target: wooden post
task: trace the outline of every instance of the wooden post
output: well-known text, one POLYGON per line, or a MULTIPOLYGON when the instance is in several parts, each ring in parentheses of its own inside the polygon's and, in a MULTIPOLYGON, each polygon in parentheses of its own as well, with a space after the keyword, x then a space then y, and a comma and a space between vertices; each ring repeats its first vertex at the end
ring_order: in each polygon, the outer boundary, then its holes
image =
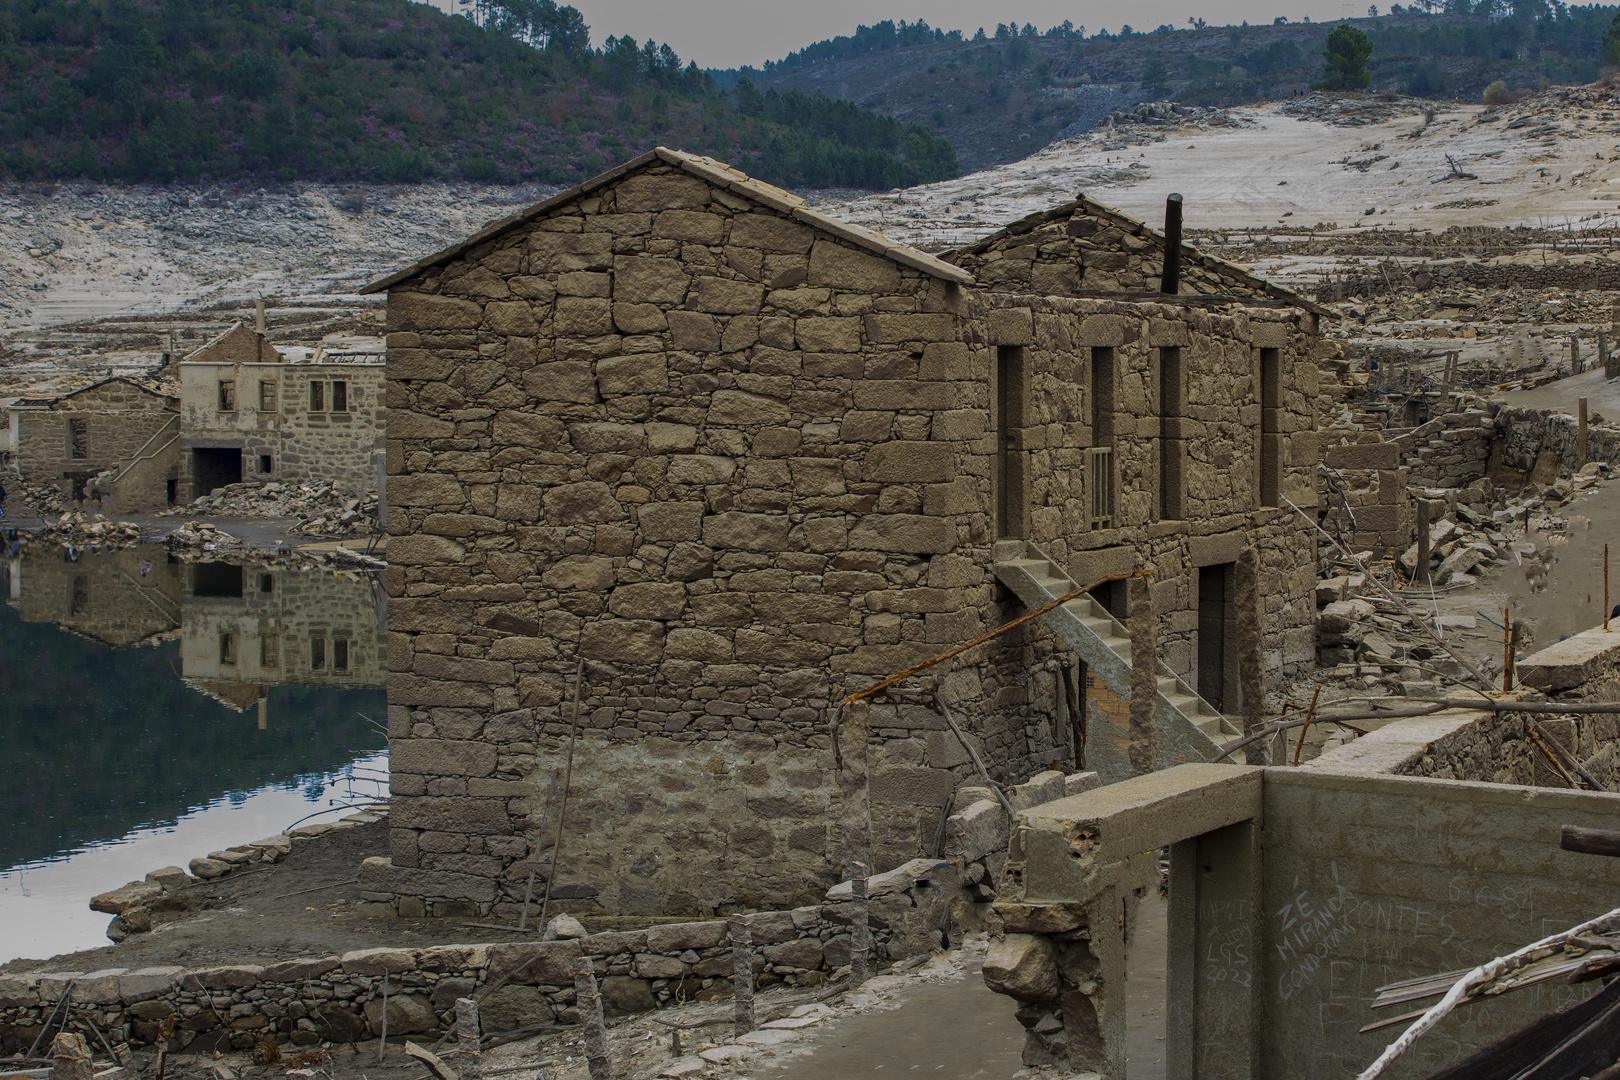
POLYGON ((576 1005, 583 1028, 585 1052, 591 1080, 614 1080, 614 1071, 608 1047, 601 1002, 590 956, 581 956, 574 961, 576 1005))
POLYGON ((1431 555, 1431 547, 1429 521, 1431 510, 1430 500, 1417 500, 1418 515, 1417 538, 1417 552, 1413 578, 1414 582, 1427 584, 1430 580, 1429 564, 1431 555))
POLYGON ((1516 654, 1519 644, 1523 625, 1522 621, 1515 620, 1512 625, 1504 682, 1510 689, 1515 677, 1516 654))
POLYGON ((1504 655, 1503 660, 1503 692, 1509 692, 1512 688, 1511 683, 1513 671, 1513 659, 1511 647, 1510 624, 1510 610, 1504 606, 1504 617, 1502 622, 1504 655))
POLYGON ((1583 466, 1587 461, 1588 435, 1588 401, 1586 397, 1578 398, 1578 420, 1577 453, 1578 463, 1583 466))
POLYGON ((385 969, 383 977, 383 986, 380 1040, 379 1043, 378 1062, 379 1067, 383 1066, 388 1036, 388 1004, 390 973, 385 969))
POLYGON ((479 1080, 482 1074, 480 1047, 481 1037, 478 1004, 472 998, 460 998, 455 1001, 455 1033, 457 1037, 457 1058, 456 1070, 461 1080, 479 1080))
POLYGON ((754 1012, 751 933, 750 918, 745 915, 733 915, 729 923, 730 938, 733 950, 734 968, 734 1035, 740 1037, 754 1029, 754 1012))
POLYGON ((1059 661, 1059 669, 1067 702, 1074 751, 1073 758, 1075 771, 1084 771, 1086 746, 1088 735, 1088 702, 1084 693, 1084 679, 1076 680, 1067 657, 1059 661), (1079 681, 1079 693, 1076 685, 1079 681))
POLYGON ((858 988, 868 979, 868 954, 870 950, 870 940, 867 867, 864 863, 851 863, 852 905, 852 945, 850 969, 850 989, 858 988))
POLYGON ((1603 576, 1604 588, 1603 601, 1604 617, 1603 628, 1607 633, 1610 612, 1608 544, 1604 544, 1603 576))

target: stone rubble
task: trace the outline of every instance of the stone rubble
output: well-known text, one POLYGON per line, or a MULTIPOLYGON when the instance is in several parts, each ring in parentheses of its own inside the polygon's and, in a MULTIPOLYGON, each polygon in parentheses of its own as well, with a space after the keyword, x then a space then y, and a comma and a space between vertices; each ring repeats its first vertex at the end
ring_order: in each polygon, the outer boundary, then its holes
POLYGON ((363 536, 377 532, 378 494, 369 491, 363 499, 344 494, 336 481, 312 485, 238 483, 225 486, 198 498, 188 505, 167 510, 166 515, 200 515, 234 518, 296 518, 297 522, 285 531, 293 534, 335 537, 363 536))

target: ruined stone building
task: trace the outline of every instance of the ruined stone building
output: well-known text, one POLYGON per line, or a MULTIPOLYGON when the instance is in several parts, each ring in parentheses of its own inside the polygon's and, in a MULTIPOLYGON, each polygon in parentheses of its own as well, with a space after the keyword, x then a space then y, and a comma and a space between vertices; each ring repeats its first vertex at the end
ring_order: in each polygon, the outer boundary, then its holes
MULTIPOLYGON (((29 481, 58 487, 66 498, 84 499, 95 477, 140 454, 143 449, 171 438, 177 423, 178 394, 172 382, 115 376, 60 394, 20 397, 9 409, 15 465, 29 481)), ((163 494, 161 484, 154 492, 148 489, 139 495, 148 505, 163 494)))
POLYGON ((20 398, 11 408, 16 465, 29 481, 57 484, 68 499, 98 498, 109 512, 142 513, 193 500, 227 484, 337 482, 355 496, 377 488, 381 480, 383 353, 376 339, 336 338, 311 348, 272 346, 264 334, 239 323, 177 363, 167 360, 146 379, 112 378, 66 394, 20 398))
POLYGON ((179 501, 187 501, 229 484, 245 482, 296 484, 337 480, 349 493, 360 494, 379 485, 382 438, 383 355, 373 341, 334 341, 309 349, 273 349, 263 336, 240 325, 180 362, 181 420, 176 464, 179 501))
POLYGON ((1148 569, 1152 577, 1108 587, 930 673, 1000 781, 1078 764, 1063 683, 1079 675, 1098 698, 1084 763, 1113 780, 1138 768, 1213 757, 1235 731, 1237 626, 1258 624, 1265 671, 1273 680, 1313 662, 1314 541, 1296 506, 1313 507, 1319 307, 1184 247, 1182 293, 1146 292, 1165 260, 1163 236, 1085 198, 1020 222, 963 251, 937 258, 810 210, 795 197, 710 160, 659 149, 500 222, 369 287, 388 294, 389 695, 393 784, 391 866, 368 866, 368 897, 441 913, 480 910, 522 894, 546 786, 567 739, 578 670, 582 736, 575 786, 581 830, 552 894, 584 909, 639 914, 699 914, 737 903, 777 909, 819 894, 863 844, 834 821, 856 777, 878 870, 937 850, 942 818, 973 766, 939 714, 922 705, 881 703, 845 717, 837 759, 827 730, 839 698, 1106 574, 1148 569), (1131 694, 1128 633, 1122 620, 1151 625, 1160 660, 1145 730, 1122 715, 1131 694))

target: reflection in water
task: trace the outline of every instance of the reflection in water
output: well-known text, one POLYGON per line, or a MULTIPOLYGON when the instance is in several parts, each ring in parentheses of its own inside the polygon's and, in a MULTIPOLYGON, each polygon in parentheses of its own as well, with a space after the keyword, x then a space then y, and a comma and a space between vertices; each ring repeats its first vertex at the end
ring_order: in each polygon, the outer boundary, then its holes
MULTIPOLYGON (((0 621, 0 760, 25 781, 0 790, 0 868, 23 868, 60 860, 84 864, 86 851, 114 843, 144 850, 190 813, 182 830, 213 835, 194 821, 250 803, 261 789, 276 788, 293 802, 277 804, 270 829, 255 821, 223 840, 240 844, 324 806, 329 777, 383 747, 384 685, 382 592, 373 576, 173 562, 156 546, 65 558, 58 552, 32 554, 7 564, 9 601, 0 621)), ((0 926, 12 921, 22 875, 0 872, 0 926)), ((207 847, 160 854, 157 842, 130 875, 206 853, 207 847)), ((86 891, 73 904, 129 878, 79 883, 86 891)), ((15 955, 9 932, 0 950, 15 955)))

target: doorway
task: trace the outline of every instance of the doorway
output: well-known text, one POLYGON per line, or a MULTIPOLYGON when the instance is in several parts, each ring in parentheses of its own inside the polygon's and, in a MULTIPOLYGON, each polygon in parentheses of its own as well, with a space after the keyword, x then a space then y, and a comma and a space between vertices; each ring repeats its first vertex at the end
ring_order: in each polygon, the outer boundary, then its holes
POLYGON ((1228 692, 1237 685, 1232 668, 1228 628, 1232 617, 1232 592, 1235 564, 1227 563, 1199 568, 1197 651, 1197 689, 1199 696, 1223 713, 1236 706, 1236 694, 1228 692))
POLYGON ((242 451, 237 448, 193 448, 193 471, 196 495, 206 495, 223 486, 240 483, 242 479, 242 451))

